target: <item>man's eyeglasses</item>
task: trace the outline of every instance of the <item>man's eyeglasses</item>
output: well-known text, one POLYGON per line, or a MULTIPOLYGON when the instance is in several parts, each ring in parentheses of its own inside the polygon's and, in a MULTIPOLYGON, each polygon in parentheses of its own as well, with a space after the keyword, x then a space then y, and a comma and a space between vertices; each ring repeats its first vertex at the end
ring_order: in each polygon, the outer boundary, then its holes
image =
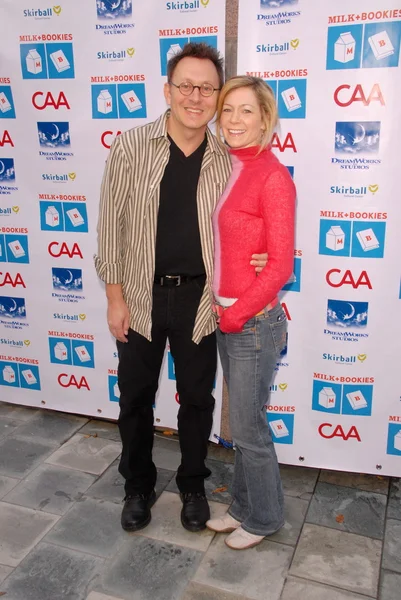
POLYGON ((203 85, 194 85, 189 82, 182 82, 181 84, 177 85, 170 81, 170 84, 179 89, 180 93, 185 96, 190 96, 193 92, 195 88, 199 89, 200 94, 205 97, 211 97, 215 91, 220 91, 221 88, 214 88, 212 84, 206 83, 201 84, 203 85))

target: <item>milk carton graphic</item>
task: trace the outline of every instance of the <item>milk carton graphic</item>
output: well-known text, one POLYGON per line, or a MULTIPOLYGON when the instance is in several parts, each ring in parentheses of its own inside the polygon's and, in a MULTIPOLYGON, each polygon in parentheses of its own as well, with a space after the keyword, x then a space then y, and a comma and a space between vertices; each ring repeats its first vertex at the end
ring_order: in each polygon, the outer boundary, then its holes
POLYGON ((28 53, 26 57, 26 65, 28 73, 37 74, 41 73, 43 69, 42 64, 42 59, 36 49, 31 49, 28 53))
POLYGON ((121 94, 121 98, 129 112, 133 112, 142 108, 142 104, 141 102, 133 90, 131 90, 123 94, 121 94))
POLYGON ((326 234, 326 248, 331 250, 336 251, 344 249, 345 241, 345 234, 340 226, 332 226, 326 234))
POLYGON ((0 111, 3 113, 5 113, 11 110, 13 108, 12 107, 4 92, 0 92, 0 111))
POLYGON ((287 108, 288 112, 291 112, 298 109, 302 107, 302 103, 298 94, 295 87, 292 87, 288 89, 283 91, 281 95, 287 108))
POLYGON ((323 407, 323 408, 330 409, 335 407, 336 399, 336 395, 332 388, 330 387, 323 387, 321 391, 319 393, 319 397, 318 401, 319 405, 323 407))
POLYGON ((281 438, 285 437, 289 435, 289 431, 284 422, 281 418, 270 423, 269 424, 276 438, 281 438))
POLYGON ((31 369, 27 369, 22 371, 21 372, 21 373, 25 380, 28 385, 32 385, 38 382, 37 381, 37 380, 33 373, 31 369))
POLYGON ((401 429, 395 434, 394 439, 394 448, 399 451, 401 451, 401 429))
POLYGON ((117 382, 116 382, 113 387, 113 392, 115 397, 120 398, 120 392, 119 387, 117 382))
POLYGON ((356 235, 359 242, 362 248, 365 252, 379 248, 380 246, 379 242, 372 228, 370 228, 365 230, 357 232, 356 235))
POLYGON ((20 258, 22 257, 26 254, 19 240, 15 240, 9 243, 8 244, 8 248, 9 247, 15 259, 16 258, 20 258))
POLYGON ((84 219, 76 207, 72 209, 68 210, 66 213, 70 220, 73 226, 76 227, 81 225, 85 223, 84 219))
POLYGON ((360 410, 358 409, 366 408, 368 404, 361 391, 357 389, 357 391, 346 394, 346 396, 354 410, 360 410))
POLYGON ((63 342, 58 342, 55 346, 54 348, 54 352, 55 358, 61 361, 65 361, 68 360, 68 350, 66 346, 63 342))
POLYGON ((91 357, 87 349, 84 345, 75 348, 75 351, 78 357, 81 362, 87 362, 91 360, 91 357))
POLYGON ((58 226, 60 221, 59 217, 59 213, 55 207, 53 206, 49 206, 46 211, 45 214, 45 219, 46 225, 51 226, 49 227, 54 227, 58 226))
POLYGON ((112 112, 113 108, 113 101, 112 97, 107 89, 103 90, 101 90, 97 98, 97 108, 100 113, 105 114, 112 112))
POLYGON ((376 60, 381 60, 393 54, 395 50, 386 30, 383 31, 369 37, 368 41, 376 60))
POLYGON ((341 34, 335 43, 334 52, 334 58, 336 62, 346 63, 354 59, 355 55, 356 44, 355 40, 350 32, 346 32, 341 34))
POLYGON ((181 52, 182 49, 180 45, 178 44, 171 44, 166 54, 167 62, 168 64, 168 62, 172 57, 181 52))
POLYGON ((3 368, 3 380, 9 383, 15 383, 16 379, 16 375, 14 369, 9 365, 8 365, 3 368))

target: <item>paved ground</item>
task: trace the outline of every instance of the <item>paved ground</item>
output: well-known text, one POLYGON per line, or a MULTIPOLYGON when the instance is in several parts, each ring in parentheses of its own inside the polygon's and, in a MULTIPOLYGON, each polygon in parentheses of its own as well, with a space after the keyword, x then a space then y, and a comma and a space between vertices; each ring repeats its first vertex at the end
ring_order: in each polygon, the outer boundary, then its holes
MULTIPOLYGON (((150 526, 135 535, 123 532, 119 524, 124 485, 116 469, 121 446, 115 424, 49 411, 33 410, 0 402, 0 591, 7 600, 353 600, 376 598, 382 600, 401 600, 401 481, 392 479, 287 466, 281 468, 286 497, 286 525, 280 532, 247 552, 230 551, 224 544, 224 534, 215 535, 207 531, 197 534, 186 532, 179 523, 180 501, 173 479, 179 460, 178 441, 161 435, 157 437, 154 454, 159 473, 156 502, 150 526)), ((231 498, 226 488, 231 478, 233 452, 212 446, 209 462, 213 475, 206 483, 213 515, 223 515, 231 498)))

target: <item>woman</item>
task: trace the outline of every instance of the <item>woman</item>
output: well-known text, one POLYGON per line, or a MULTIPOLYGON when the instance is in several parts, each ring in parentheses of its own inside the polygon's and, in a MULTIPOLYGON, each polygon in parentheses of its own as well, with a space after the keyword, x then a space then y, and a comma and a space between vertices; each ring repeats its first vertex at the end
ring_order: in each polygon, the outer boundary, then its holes
POLYGON ((254 546, 283 527, 283 495, 277 459, 266 418, 269 390, 278 357, 286 344, 287 317, 276 296, 293 272, 295 188, 288 171, 272 153, 269 145, 278 120, 275 98, 271 88, 261 79, 245 76, 230 79, 221 90, 217 112, 217 130, 228 145, 232 160, 233 170, 225 191, 216 208, 213 218, 215 241, 215 273, 213 287, 219 323, 217 338, 221 361, 229 392, 231 433, 236 449, 232 495, 233 501, 227 514, 221 518, 207 521, 208 529, 219 532, 231 532, 225 542, 232 549, 244 549, 254 546), (268 252, 268 264, 257 277, 248 259, 250 254, 268 252))

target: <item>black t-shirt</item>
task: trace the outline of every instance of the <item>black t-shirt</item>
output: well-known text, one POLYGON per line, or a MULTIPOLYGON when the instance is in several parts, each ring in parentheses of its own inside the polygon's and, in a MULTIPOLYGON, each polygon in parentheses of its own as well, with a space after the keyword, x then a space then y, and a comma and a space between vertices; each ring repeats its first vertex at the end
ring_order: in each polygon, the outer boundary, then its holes
POLYGON ((156 242, 155 275, 183 275, 196 276, 206 273, 203 261, 197 210, 197 189, 201 166, 207 143, 206 136, 202 143, 188 158, 185 155, 169 136, 170 146, 170 157, 160 185, 160 202, 158 216, 156 242))

